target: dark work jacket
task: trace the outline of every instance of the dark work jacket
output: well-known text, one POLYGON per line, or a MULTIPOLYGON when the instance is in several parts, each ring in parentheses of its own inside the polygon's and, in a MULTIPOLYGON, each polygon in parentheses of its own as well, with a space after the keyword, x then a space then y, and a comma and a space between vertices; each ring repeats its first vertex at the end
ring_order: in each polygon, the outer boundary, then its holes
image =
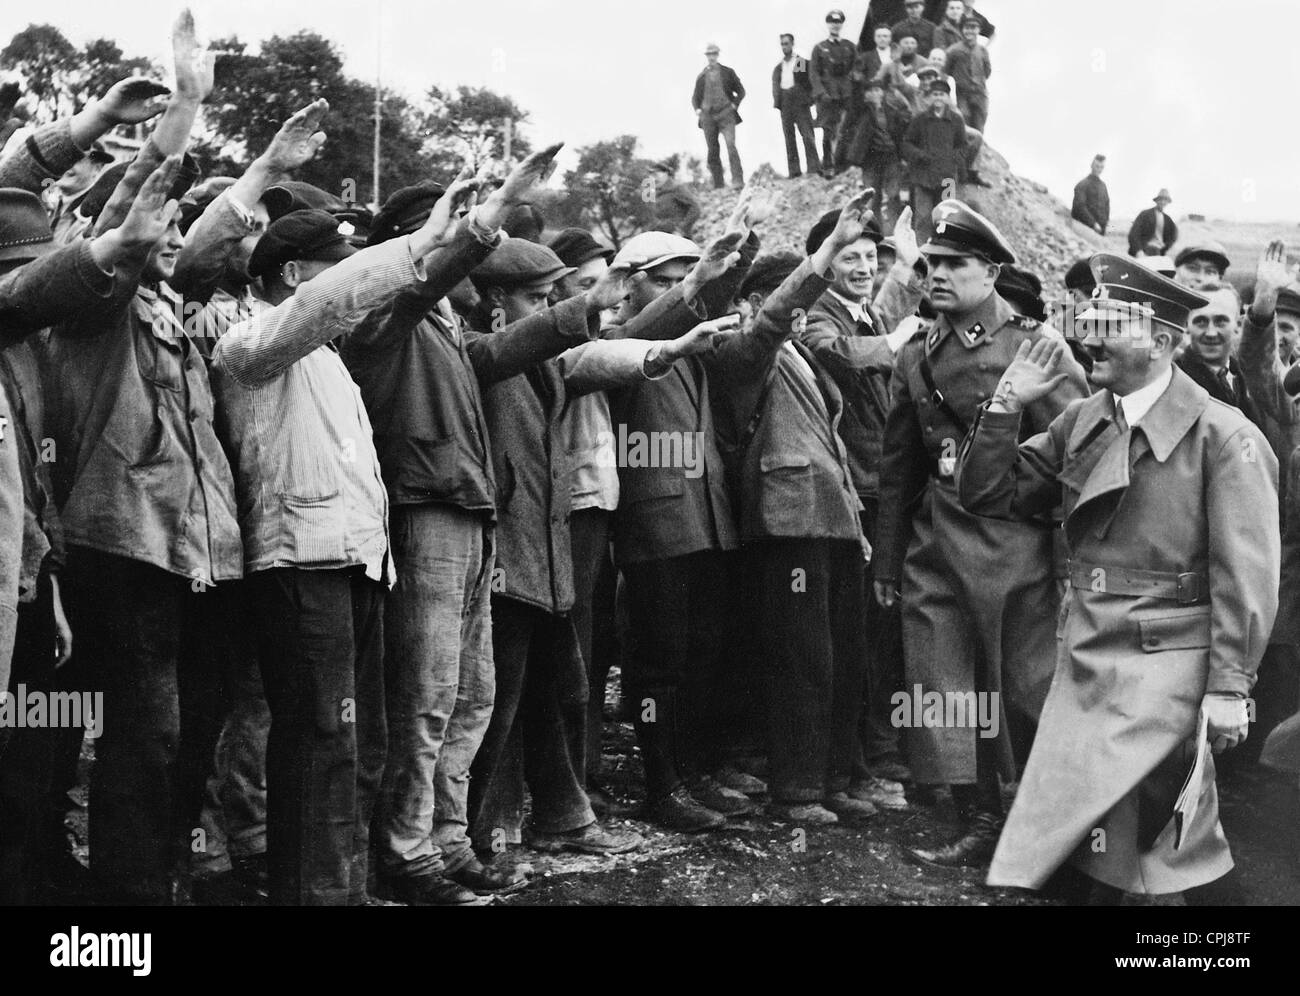
POLYGON ((1229 356, 1228 371, 1233 381, 1233 388, 1230 392, 1213 371, 1190 347, 1177 360, 1178 366, 1197 384, 1206 390, 1212 398, 1237 408, 1255 427, 1265 430, 1265 420, 1250 393, 1240 364, 1235 356, 1229 356))
POLYGON ((964 180, 967 159, 965 121, 960 112, 950 106, 944 106, 942 114, 936 117, 928 108, 918 113, 909 124, 903 140, 903 153, 909 165, 910 180, 913 185, 932 189, 941 188, 947 178, 959 182, 964 180))
POLYGON ((739 515, 742 539, 747 542, 768 537, 834 539, 862 542, 860 505, 849 466, 849 457, 841 437, 844 406, 838 387, 812 350, 796 340, 792 345, 812 369, 816 383, 812 385, 783 344, 798 323, 796 319, 823 298, 830 282, 814 272, 807 259, 770 296, 756 318, 752 330, 724 345, 723 350, 749 343, 752 352, 766 351, 766 362, 736 363, 724 354, 716 365, 714 400, 720 430, 731 440, 738 440, 753 411, 772 362, 777 365, 754 435, 740 460, 739 515))
MULTIPOLYGON (((793 75, 794 85, 788 93, 795 106, 810 106, 813 101, 812 91, 807 61, 795 54, 793 75)), ((773 107, 780 108, 782 95, 788 92, 781 88, 781 77, 783 60, 774 67, 772 77, 773 107)))
MULTIPOLYGON (((614 519, 614 549, 617 562, 623 564, 665 559, 706 550, 730 550, 738 547, 738 537, 713 421, 709 387, 717 352, 678 361, 666 377, 610 393, 611 415, 616 431, 651 433, 675 432, 702 441, 703 469, 699 476, 687 476, 682 467, 620 467, 620 504, 614 519)), ((683 300, 680 286, 667 292, 631 320, 606 332, 607 337, 678 338, 711 314, 723 314, 757 252, 757 238, 752 236, 741 248, 741 262, 705 288, 699 299, 688 306, 683 300)))
MULTIPOLYGON (((735 121, 738 125, 742 120, 738 112, 738 108, 746 92, 737 75, 731 67, 719 65, 722 88, 735 109, 735 121)), ((705 71, 701 71, 695 82, 692 98, 692 106, 697 110, 702 109, 705 91, 705 71)))
MULTIPOLYGON (((574 593, 569 524, 572 492, 567 430, 562 418, 571 397, 619 386, 644 377, 644 361, 651 343, 608 343, 596 341, 557 359, 549 359, 483 389, 483 401, 496 483, 497 527, 497 564, 501 571, 501 587, 494 581, 493 592, 553 613, 566 613, 573 605, 574 593)), ((585 297, 578 296, 510 326, 522 335, 546 337, 549 330, 557 329, 571 343, 599 334, 598 319, 587 316, 585 297)), ((465 333, 471 352, 479 339, 501 334, 470 330, 465 333)))
POLYGON ((879 491, 879 473, 885 423, 890 405, 889 385, 894 359, 893 353, 884 336, 887 330, 879 315, 867 304, 868 322, 860 325, 843 302, 827 290, 808 308, 805 326, 799 338, 835 382, 844 403, 838 429, 846 447, 854 484, 859 497, 875 497, 879 491))
POLYGON ((855 110, 856 122, 851 136, 847 159, 849 164, 867 167, 897 163, 903 158, 903 144, 911 119, 910 113, 904 108, 887 100, 882 107, 886 127, 880 128, 873 108, 867 104, 855 110))
POLYGON ((549 308, 540 319, 515 323, 492 335, 467 335, 451 309, 436 307, 441 296, 492 252, 464 227, 452 245, 427 263, 429 278, 417 289, 405 292, 372 314, 343 341, 340 353, 358 386, 373 425, 375 446, 392 506, 441 502, 495 517, 496 492, 481 391, 589 338, 588 324, 568 317, 568 312, 549 308), (439 266, 439 258, 446 258, 451 265, 439 266))
MULTIPOLYGON (((1145 252, 1145 245, 1154 238, 1156 209, 1152 207, 1144 210, 1137 215, 1128 233, 1128 247, 1130 256, 1136 256, 1138 252, 1145 252)), ((1163 240, 1160 254, 1167 254, 1168 250, 1176 243, 1178 236, 1178 227, 1171 216, 1166 211, 1165 216, 1163 240)))
POLYGON ((1104 182, 1098 177, 1090 174, 1077 183, 1074 189, 1071 215, 1076 220, 1091 228, 1099 224, 1103 235, 1109 222, 1110 208, 1108 190, 1104 182))

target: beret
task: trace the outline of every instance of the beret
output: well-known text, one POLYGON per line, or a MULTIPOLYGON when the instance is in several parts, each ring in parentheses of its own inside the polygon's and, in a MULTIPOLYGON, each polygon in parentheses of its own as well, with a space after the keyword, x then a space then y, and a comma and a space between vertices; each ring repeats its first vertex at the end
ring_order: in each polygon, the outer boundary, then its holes
POLYGON ((1003 298, 1018 306, 1025 315, 1040 322, 1046 321, 1047 316, 1045 307, 1041 297, 1042 285, 1040 279, 1033 273, 1010 264, 1003 265, 995 282, 995 291, 1003 298))
MULTIPOLYGON (((841 209, 834 209, 823 214, 810 230, 806 240, 805 247, 807 255, 811 256, 818 250, 833 231, 840 217, 841 209)), ((866 224, 863 236, 878 244, 883 241, 883 234, 874 215, 866 224)))
POLYGON ((346 210, 350 207, 341 199, 318 187, 304 181, 289 180, 269 187, 263 192, 262 201, 266 206, 272 222, 293 211, 308 209, 317 209, 332 213, 346 210))
POLYGON ((1082 290, 1090 293, 1095 286, 1095 282, 1087 256, 1075 261, 1069 268, 1064 277, 1064 285, 1067 290, 1082 290))
POLYGON ((401 235, 409 234, 423 226, 436 203, 446 191, 442 186, 431 181, 400 188, 388 197, 380 210, 374 217, 370 228, 369 245, 376 245, 401 235))
POLYGON ((803 258, 790 250, 761 254, 753 262, 741 283, 738 292, 740 296, 745 297, 752 293, 769 293, 781 285, 803 262, 803 258))
POLYGON ((305 209, 291 212, 272 222, 255 247, 249 261, 248 272, 252 277, 263 277, 274 273, 285 263, 293 260, 338 261, 355 254, 357 250, 350 244, 341 229, 345 224, 327 212, 314 209, 305 209))

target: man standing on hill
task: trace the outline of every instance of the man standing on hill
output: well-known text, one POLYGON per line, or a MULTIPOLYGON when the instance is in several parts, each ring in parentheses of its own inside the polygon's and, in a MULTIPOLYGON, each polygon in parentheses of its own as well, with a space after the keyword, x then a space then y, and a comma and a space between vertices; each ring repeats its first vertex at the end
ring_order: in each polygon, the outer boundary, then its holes
POLYGON ((815 47, 811 56, 809 77, 813 96, 817 106, 816 127, 823 130, 821 163, 828 176, 833 170, 835 143, 852 88, 850 76, 856 51, 852 42, 840 37, 845 17, 841 10, 832 10, 825 16, 829 36, 815 47))
POLYGON ((907 17, 894 24, 891 29, 892 38, 901 45, 903 39, 907 37, 916 38, 917 48, 918 53, 927 53, 932 49, 936 27, 922 16, 925 5, 924 0, 907 0, 906 7, 907 17))
POLYGON ((802 139, 809 174, 820 172, 820 163, 817 153, 810 108, 813 101, 812 89, 806 60, 794 53, 794 35, 784 32, 780 37, 782 59, 773 70, 772 83, 774 106, 779 111, 785 143, 789 178, 801 176, 795 129, 802 139))
POLYGON ((988 115, 987 77, 992 73, 987 48, 980 44, 979 34, 980 22, 976 17, 966 16, 961 22, 963 41, 947 48, 947 69, 956 82, 956 94, 959 108, 968 125, 983 133, 988 115))
POLYGON ((1097 154, 1092 161, 1090 174, 1075 184, 1071 214, 1073 219, 1085 225, 1099 234, 1104 236, 1109 219, 1110 207, 1108 189, 1101 177, 1106 161, 1105 155, 1097 154))
POLYGON ((966 126, 961 114, 949 105, 949 85, 943 78, 930 82, 926 92, 926 108, 914 117, 904 137, 902 147, 904 157, 909 164, 910 198, 918 228, 918 236, 929 236, 932 211, 940 201, 952 195, 958 183, 965 179, 967 158, 966 126))
POLYGON ((1138 213, 1128 233, 1129 255, 1134 257, 1166 255, 1178 238, 1178 226, 1165 212, 1172 199, 1168 190, 1163 187, 1153 199, 1155 206, 1138 213))
POLYGON ((708 63, 696 79, 692 101, 699 127, 704 131, 708 153, 708 165, 715 188, 723 188, 724 183, 719 144, 719 134, 726 141, 732 184, 738 188, 744 185, 743 171, 735 140, 735 128, 742 120, 738 113, 738 108, 745 95, 745 90, 734 70, 719 63, 719 46, 710 42, 704 49, 708 63))

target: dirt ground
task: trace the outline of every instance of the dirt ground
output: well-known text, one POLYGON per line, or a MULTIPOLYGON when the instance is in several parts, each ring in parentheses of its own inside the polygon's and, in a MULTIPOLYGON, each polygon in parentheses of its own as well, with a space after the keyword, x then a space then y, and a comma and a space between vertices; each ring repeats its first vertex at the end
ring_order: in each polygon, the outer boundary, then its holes
MULTIPOLYGON (((698 835, 665 833, 636 818, 606 822, 635 829, 647 838, 644 848, 631 854, 604 858, 575 855, 549 856, 524 847, 510 850, 510 858, 533 866, 531 887, 495 902, 520 906, 581 905, 1011 905, 1030 906, 1059 904, 1031 893, 985 887, 980 870, 938 871, 908 863, 902 848, 947 842, 957 829, 952 803, 942 791, 934 805, 914 803, 907 812, 881 812, 863 823, 804 828, 759 813, 733 822, 722 832, 698 835)), ((1300 905, 1300 794, 1294 776, 1277 774, 1255 766, 1224 766, 1219 775, 1222 820, 1237 863, 1230 889, 1215 900, 1230 905, 1300 905)), ((624 802, 643 799, 642 773, 631 723, 606 723, 605 754, 608 787, 624 802)), ((87 812, 82 807, 69 820, 77 856, 87 862, 87 812)), ((87 789, 84 779, 73 795, 84 807, 87 789)), ((83 774, 88 774, 90 754, 85 754, 83 774)))

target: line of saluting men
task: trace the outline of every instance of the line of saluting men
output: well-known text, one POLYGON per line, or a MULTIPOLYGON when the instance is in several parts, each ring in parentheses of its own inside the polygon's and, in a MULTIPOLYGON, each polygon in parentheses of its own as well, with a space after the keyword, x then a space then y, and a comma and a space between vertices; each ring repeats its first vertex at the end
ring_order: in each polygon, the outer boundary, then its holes
MULTIPOLYGON (((6 434, 1 451, 8 685, 47 690, 69 681, 49 652, 57 634, 105 705, 90 791, 90 869, 101 900, 168 903, 178 858, 198 849, 194 895, 217 902, 225 881, 286 904, 361 904, 374 892, 411 904, 470 905, 528 884, 510 845, 611 855, 640 847, 640 836, 597 819, 621 805, 599 787, 599 734, 614 565, 626 602, 624 681, 646 774, 646 819, 679 832, 716 829, 770 795, 769 813, 807 827, 909 806, 899 781, 950 786, 964 829, 949 846, 908 852, 930 866, 993 862, 990 882, 1039 888, 1068 863, 1100 888, 1165 893, 1207 883, 1230 867, 1209 775, 1192 826, 1175 835, 1172 805, 1199 710, 1217 750, 1246 736, 1245 700, 1272 628, 1279 590, 1277 460, 1261 431, 1172 362, 1190 313, 1212 311, 1208 287, 1196 293, 1133 260, 1099 253, 1088 266, 1098 290, 1069 343, 1029 312, 1036 297, 1001 233, 959 200, 938 204, 923 248, 902 213, 880 278, 881 233, 862 193, 812 226, 804 255, 759 252, 759 230, 773 206, 756 190, 743 193, 723 235, 703 249, 679 235, 643 233, 613 256, 582 230, 566 230, 546 247, 503 232, 550 170, 557 145, 530 156, 490 195, 467 170, 446 189, 428 182, 393 193, 361 237, 327 193, 283 178, 320 153, 325 100, 296 113, 241 178, 194 183, 183 149, 212 74, 185 13, 175 27, 176 92, 125 80, 75 117, 40 128, 0 164, 6 434), (162 114, 140 154, 78 206, 86 231, 60 246, 33 191, 74 165, 109 127, 162 114), (1001 718, 994 738, 970 723, 912 729, 905 751, 889 713, 905 670, 907 685, 957 695, 995 692, 1001 718), (628 461, 610 450, 618 435, 699 440, 699 462, 628 461), (1005 829, 999 781, 1014 781, 1029 755, 1005 829)), ((50 827, 46 811, 69 745, 20 728, 0 759, 4 898, 23 903, 50 827)), ((1287 274, 1281 246, 1269 247, 1249 321, 1268 340, 1287 274)), ((1266 363, 1276 419, 1295 424, 1275 347, 1266 363)))

